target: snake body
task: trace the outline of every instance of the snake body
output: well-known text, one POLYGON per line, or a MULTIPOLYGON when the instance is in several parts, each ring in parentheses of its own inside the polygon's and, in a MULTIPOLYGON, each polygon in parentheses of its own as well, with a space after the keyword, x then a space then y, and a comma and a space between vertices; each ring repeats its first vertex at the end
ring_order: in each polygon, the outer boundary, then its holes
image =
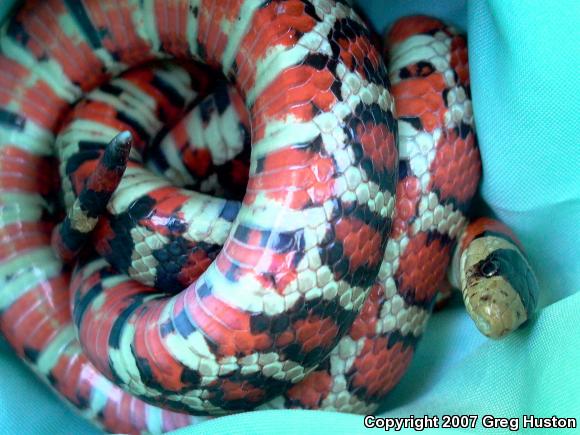
POLYGON ((346 3, 329 1, 118 1, 27 1, 4 26, 0 38, 0 235, 6 247, 0 254, 0 324, 2 333, 23 359, 70 402, 107 430, 118 432, 161 432, 200 421, 186 414, 215 415, 258 408, 294 407, 371 413, 406 371, 451 262, 451 280, 462 290, 470 313, 484 333, 498 337, 520 325, 534 308, 537 283, 514 235, 499 222, 483 218, 468 226, 465 213, 478 185, 481 167, 473 124, 465 39, 438 20, 418 16, 399 21, 388 34, 387 69, 363 21, 346 3), (205 96, 212 80, 195 65, 160 64, 127 72, 107 84, 109 79, 138 64, 167 57, 198 60, 218 69, 235 85, 205 96), (84 248, 70 279, 57 253, 70 261, 84 248), (62 188, 66 218, 50 235, 61 215, 54 199, 62 188), (197 106, 178 124, 190 105, 197 106))

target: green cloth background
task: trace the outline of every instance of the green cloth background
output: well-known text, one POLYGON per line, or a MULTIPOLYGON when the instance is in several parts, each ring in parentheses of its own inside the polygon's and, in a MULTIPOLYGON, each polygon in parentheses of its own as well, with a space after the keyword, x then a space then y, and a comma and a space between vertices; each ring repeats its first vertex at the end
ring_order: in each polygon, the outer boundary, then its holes
MULTIPOLYGON (((532 322, 509 338, 499 342, 489 341, 480 336, 457 301, 433 317, 409 371, 382 406, 380 412, 388 416, 467 414, 492 415, 500 417, 520 417, 525 414, 580 418, 580 198, 580 2, 576 0, 501 0, 443 1, 377 0, 359 2, 378 31, 383 30, 398 17, 414 13, 430 14, 450 21, 468 32, 474 106, 484 167, 481 195, 490 210, 512 227, 525 245, 539 278, 541 287, 540 309, 532 322)), ((0 350, 0 429, 3 433, 46 434, 99 433, 63 404, 23 366, 2 342, 0 350)), ((367 432, 361 416, 309 411, 265 411, 225 417, 175 432, 179 434, 292 434, 315 433, 355 434, 367 432)), ((14 1, 4 0, 0 3, 0 13, 4 14, 14 1)), ((479 423, 477 432, 506 433, 505 429, 483 429, 479 423)))

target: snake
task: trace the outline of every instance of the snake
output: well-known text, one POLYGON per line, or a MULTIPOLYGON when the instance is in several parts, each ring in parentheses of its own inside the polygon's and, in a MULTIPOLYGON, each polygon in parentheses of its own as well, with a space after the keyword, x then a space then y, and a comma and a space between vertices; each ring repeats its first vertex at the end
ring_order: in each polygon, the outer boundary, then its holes
POLYGON ((439 293, 450 287, 458 288, 477 327, 490 338, 504 337, 531 317, 537 302, 538 282, 517 238, 502 222, 486 217, 470 220, 468 213, 483 170, 475 131, 465 37, 439 20, 419 15, 398 20, 387 34, 383 53, 365 22, 347 2, 327 0, 176 0, 114 1, 25 0, 0 30, 0 332, 24 362, 73 407, 106 431, 121 433, 162 433, 224 414, 260 409, 298 408, 372 414, 407 370, 439 293))

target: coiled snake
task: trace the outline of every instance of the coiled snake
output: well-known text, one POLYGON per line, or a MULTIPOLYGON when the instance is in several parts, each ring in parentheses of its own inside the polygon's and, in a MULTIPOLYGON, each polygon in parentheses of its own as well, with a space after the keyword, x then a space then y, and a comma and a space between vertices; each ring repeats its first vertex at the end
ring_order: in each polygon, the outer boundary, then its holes
POLYGON ((161 432, 197 422, 205 416, 261 408, 295 407, 369 413, 404 375, 451 263, 450 282, 462 290, 468 310, 483 333, 497 338, 518 327, 534 309, 538 285, 516 239, 503 224, 484 217, 468 225, 465 215, 478 184, 481 168, 474 130, 465 39, 440 21, 425 17, 402 18, 386 38, 388 69, 364 22, 346 3, 327 0, 112 1, 28 0, 3 27, 0 40, 0 324, 2 333, 22 358, 63 397, 109 432, 161 432), (181 63, 157 63, 122 73, 135 65, 168 58, 181 59, 181 63), (233 87, 218 83, 218 69, 233 87), (190 60, 205 62, 210 72, 190 60), (75 266, 71 273, 63 259, 75 266))

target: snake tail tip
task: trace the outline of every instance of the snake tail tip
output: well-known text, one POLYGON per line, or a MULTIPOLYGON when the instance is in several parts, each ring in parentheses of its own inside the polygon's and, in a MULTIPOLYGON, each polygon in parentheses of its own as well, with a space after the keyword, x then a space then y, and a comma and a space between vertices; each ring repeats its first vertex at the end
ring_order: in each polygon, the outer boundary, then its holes
POLYGON ((130 144, 130 142, 132 142, 133 137, 131 132, 129 130, 125 130, 120 133, 114 138, 114 141, 119 144, 130 144))
POLYGON ((117 156, 125 161, 127 158, 133 142, 133 135, 128 131, 123 131, 115 136, 110 142, 107 147, 107 152, 117 156))

